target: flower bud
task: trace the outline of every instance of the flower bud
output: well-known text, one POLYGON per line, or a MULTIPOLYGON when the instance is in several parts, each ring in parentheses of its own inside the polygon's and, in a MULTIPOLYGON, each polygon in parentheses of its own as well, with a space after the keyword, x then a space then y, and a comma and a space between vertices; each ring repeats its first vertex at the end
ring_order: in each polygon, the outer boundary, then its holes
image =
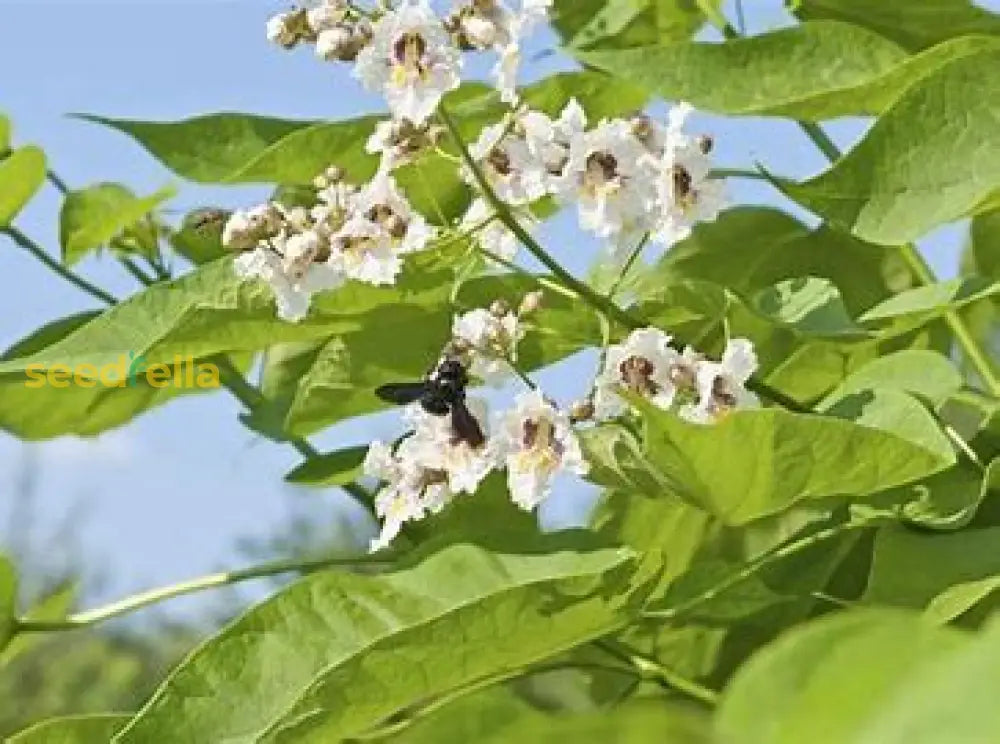
POLYGON ((350 28, 344 25, 338 25, 333 28, 322 31, 317 38, 316 47, 316 55, 326 61, 352 61, 357 57, 362 45, 350 28))
POLYGON ((522 317, 532 314, 540 310, 543 305, 544 297, 544 292, 540 290, 536 290, 525 295, 521 303, 517 314, 522 317))
POLYGON ((289 21, 291 17, 292 13, 283 13, 272 17, 267 24, 267 36, 268 40, 285 48, 290 49, 295 46, 298 41, 298 36, 291 27, 289 21))
POLYGON ((593 403, 589 400, 582 400, 574 403, 570 409, 570 420, 574 423, 579 423, 591 420, 595 413, 595 408, 593 403))
POLYGON ((332 29, 345 18, 347 10, 347 3, 340 0, 327 0, 324 3, 307 11, 307 21, 311 29, 318 34, 324 31, 332 29))
POLYGON ((497 299, 490 305, 490 314, 499 319, 503 318, 510 313, 511 307, 504 299, 497 299))
POLYGON ((696 141, 698 148, 702 154, 707 155, 714 149, 714 138, 710 135, 705 134, 699 136, 696 141))

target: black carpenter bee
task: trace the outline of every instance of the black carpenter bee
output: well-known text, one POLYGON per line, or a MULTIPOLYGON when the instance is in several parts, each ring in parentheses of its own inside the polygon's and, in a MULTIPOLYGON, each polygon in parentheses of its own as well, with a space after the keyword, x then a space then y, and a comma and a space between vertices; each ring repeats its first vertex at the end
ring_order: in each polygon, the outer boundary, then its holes
POLYGON ((478 422, 466 406, 466 388, 469 382, 467 371, 460 361, 446 358, 420 382, 408 383, 390 383, 377 388, 376 395, 384 401, 400 405, 418 402, 427 413, 437 416, 451 415, 452 427, 458 441, 464 441, 474 448, 481 447, 485 442, 485 436, 478 422))

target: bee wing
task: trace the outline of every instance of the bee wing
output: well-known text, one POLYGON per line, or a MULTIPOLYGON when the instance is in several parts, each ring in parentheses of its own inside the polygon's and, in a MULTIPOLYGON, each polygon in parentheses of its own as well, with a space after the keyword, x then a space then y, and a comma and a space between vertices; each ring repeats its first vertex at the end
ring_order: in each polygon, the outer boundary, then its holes
POLYGON ((424 395, 427 390, 427 384, 422 382, 415 383, 392 383, 380 386, 375 391, 376 396, 383 401, 400 405, 411 403, 418 400, 424 395))
POLYGON ((485 442, 485 436, 479 423, 466 406, 463 400, 457 400, 452 405, 452 426, 457 436, 474 448, 481 447, 485 442))

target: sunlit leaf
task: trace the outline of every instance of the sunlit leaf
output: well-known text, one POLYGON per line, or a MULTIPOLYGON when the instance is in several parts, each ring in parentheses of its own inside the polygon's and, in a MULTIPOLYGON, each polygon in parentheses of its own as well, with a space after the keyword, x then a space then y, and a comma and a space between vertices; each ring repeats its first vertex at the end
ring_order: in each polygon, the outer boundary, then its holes
POLYGON ((989 34, 1000 35, 1000 16, 969 0, 910 0, 906 2, 871 2, 867 0, 787 0, 794 8, 797 16, 804 19, 835 19, 866 27, 913 50, 920 50, 950 39, 971 34, 989 34))
POLYGON ((114 742, 121 744, 155 740, 163 744, 192 741, 326 742, 359 735, 407 706, 491 676, 517 669, 620 627, 629 616, 627 580, 634 566, 629 550, 568 551, 534 555, 493 554, 468 545, 456 545, 434 555, 412 568, 367 577, 333 572, 313 574, 248 613, 186 660, 114 742))
MULTIPOLYGON (((673 493, 735 526, 782 511, 799 502, 834 498, 861 499, 873 492, 901 485, 938 472, 955 462, 949 443, 928 414, 919 415, 920 407, 902 409, 906 415, 889 421, 891 429, 884 428, 884 415, 866 415, 867 401, 858 401, 856 411, 843 411, 844 419, 853 414, 853 421, 831 417, 792 413, 781 409, 736 411, 710 427, 687 423, 674 414, 643 404, 648 454, 671 484, 673 493)), ((889 417, 893 411, 879 411, 889 417)))
POLYGON ((858 611, 833 614, 786 634, 754 657, 728 686, 715 724, 720 741, 754 744, 798 744, 806 740, 819 744, 938 744, 945 741, 964 742, 989 741, 1000 724, 1000 714, 991 702, 990 691, 1000 680, 1000 640, 996 627, 979 638, 950 629, 935 627, 912 614, 895 611, 858 611))
POLYGON ((1000 48, 969 55, 947 63, 908 89, 875 124, 862 141, 829 171, 803 184, 785 184, 782 189, 792 198, 857 237, 875 243, 894 245, 913 241, 934 227, 965 215, 1000 186, 1000 134, 996 125, 1000 102, 1000 78, 983 75, 983 71, 1000 67, 1000 48))
MULTIPOLYGON (((669 100, 685 100, 704 110, 729 114, 778 115, 809 119, 820 119, 849 114, 879 113, 892 97, 914 79, 899 75, 883 80, 908 57, 900 47, 881 36, 852 25, 833 22, 813 22, 721 44, 702 42, 685 42, 627 49, 574 52, 581 61, 641 86, 669 100), (817 68, 823 68, 824 75, 814 74, 817 68), (753 86, 742 83, 753 79, 753 86)), ((908 71, 914 76, 926 71, 926 63, 908 71)))
POLYGON ((16 150, 0 162, 0 226, 7 226, 31 199, 44 182, 46 171, 46 157, 42 150, 31 145, 16 150))
POLYGON ((172 189, 166 189, 144 198, 138 198, 122 185, 113 183, 103 183, 67 194, 60 215, 60 239, 63 262, 67 265, 72 265, 89 253, 105 245, 125 229, 138 221, 174 194, 172 189))
POLYGON ((54 719, 37 724, 7 740, 7 744, 96 744, 110 740, 129 720, 130 716, 122 714, 98 714, 54 719))

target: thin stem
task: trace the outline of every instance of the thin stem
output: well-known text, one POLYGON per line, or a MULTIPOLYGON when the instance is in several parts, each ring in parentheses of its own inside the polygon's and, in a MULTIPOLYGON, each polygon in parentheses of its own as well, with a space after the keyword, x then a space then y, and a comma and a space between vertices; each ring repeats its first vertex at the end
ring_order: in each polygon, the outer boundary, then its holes
POLYGON ((816 146, 826 157, 831 163, 838 161, 842 154, 840 150, 834 142, 826 133, 820 125, 814 122, 800 120, 796 122, 802 131, 806 133, 816 146))
POLYGON ((505 360, 522 383, 528 388, 533 391, 538 390, 538 386, 513 360, 509 358, 505 360))
POLYGON ((127 256, 119 256, 118 261, 126 271, 144 286, 151 286, 158 281, 147 274, 127 256))
MULTIPOLYGON (((506 204, 495 193, 478 164, 469 151, 454 121, 444 107, 440 105, 438 113, 485 197, 498 217, 517 238, 552 274, 557 281, 607 318, 612 319, 631 330, 643 327, 644 323, 576 278, 559 264, 524 228, 515 218, 506 204)), ((803 412, 809 409, 757 379, 751 379, 746 386, 752 391, 791 410, 803 412)))
POLYGON ((742 0, 735 0, 735 9, 737 20, 737 28, 740 34, 746 36, 746 20, 742 0))
POLYGON ((515 218, 506 203, 499 199, 486 178, 482 170, 469 151, 455 122, 442 105, 439 109, 439 116, 457 146, 466 165, 473 174, 480 189, 497 216, 538 261, 543 264, 560 283, 571 289, 589 304, 613 318, 621 324, 633 329, 642 325, 619 307, 594 291, 591 287, 577 279, 551 256, 545 250, 515 218))
POLYGON ((756 180, 761 180, 771 182, 767 175, 757 170, 753 170, 737 168, 715 168, 710 171, 710 177, 715 178, 742 178, 756 180))
POLYGON ((617 277, 610 288, 607 293, 607 299, 613 302, 617 294, 629 273, 647 245, 651 236, 647 232, 633 249, 622 266, 617 277))
POLYGON ((568 288, 543 276, 533 273, 509 260, 490 251, 477 244, 476 250, 487 258, 501 266, 536 283, 541 287, 555 292, 573 300, 581 299, 575 292, 568 288))
POLYGON ((297 559, 274 562, 250 568, 212 574, 139 593, 100 607, 74 614, 61 621, 38 621, 22 620, 15 623, 15 633, 48 632, 79 629, 103 622, 173 598, 258 579, 290 573, 305 573, 329 567, 389 564, 394 560, 386 557, 363 556, 351 558, 340 557, 303 560, 297 559))
POLYGON ((771 564, 845 533, 854 529, 859 529, 869 526, 863 522, 853 522, 830 527, 789 543, 750 562, 742 569, 715 586, 696 596, 671 608, 643 613, 644 618, 663 620, 673 620, 694 609, 716 598, 725 592, 734 588, 771 564))
POLYGON ((53 258, 33 240, 13 225, 0 228, 0 232, 6 235, 22 248, 30 253, 53 272, 89 295, 105 304, 112 305, 118 303, 114 296, 75 273, 53 258))
POLYGON ((710 707, 716 706, 719 700, 719 693, 670 669, 652 657, 642 654, 624 644, 611 641, 594 641, 595 645, 610 655, 632 666, 643 678, 652 679, 666 689, 679 692, 697 701, 710 707))
MULTIPOLYGON (((50 256, 37 244, 13 225, 0 228, 0 233, 5 234, 58 275, 108 306, 116 306, 119 302, 114 296, 71 271, 50 256)), ((263 404, 265 400, 258 390, 249 384, 224 356, 214 360, 219 369, 221 383, 251 411, 263 404)), ((287 440, 298 452, 308 459, 318 457, 320 453, 305 439, 293 437, 287 440)), ((370 503, 370 494, 359 484, 348 484, 340 487, 345 491, 363 503, 370 503)))
MULTIPOLYGON (((950 310, 944 314, 945 321, 968 360, 972 365, 990 394, 995 397, 1000 397, 1000 380, 991 361, 956 311, 950 310)), ((936 283, 937 279, 932 269, 913 244, 901 245, 902 256, 913 273, 921 284, 928 285, 936 283)))
POLYGON ((69 193, 70 189, 66 182, 53 171, 48 169, 45 175, 54 188, 56 188, 61 194, 65 195, 69 193))

